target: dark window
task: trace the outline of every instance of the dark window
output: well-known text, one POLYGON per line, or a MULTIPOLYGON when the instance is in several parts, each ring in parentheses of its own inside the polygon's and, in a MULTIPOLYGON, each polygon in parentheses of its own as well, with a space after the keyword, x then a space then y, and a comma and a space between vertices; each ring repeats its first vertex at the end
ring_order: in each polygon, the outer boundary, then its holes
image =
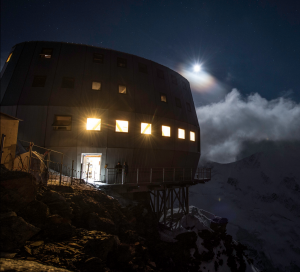
POLYGON ((46 80, 46 76, 34 76, 33 83, 32 82, 32 87, 44 87, 45 85, 46 80))
POLYGON ((182 83, 183 85, 183 89, 186 90, 187 90, 187 86, 186 82, 183 81, 182 83))
POLYGON ((74 78, 69 77, 65 77, 62 79, 62 83, 61 88, 74 88, 74 78))
POLYGON ((46 59, 50 59, 52 56, 53 49, 51 48, 42 48, 42 50, 40 54, 40 58, 46 59))
POLYGON ((72 117, 70 116, 60 115, 56 115, 54 118, 54 123, 52 124, 53 130, 62 130, 69 131, 71 130, 72 122, 72 117))
POLYGON ((176 104, 177 107, 181 108, 181 102, 179 98, 175 98, 176 104))
POLYGON ((186 101, 187 109, 190 113, 191 111, 191 107, 189 103, 187 102, 186 101))
POLYGON ((161 102, 167 102, 167 96, 165 94, 161 94, 161 102))
POLYGON ((98 53, 94 53, 93 56, 93 62, 98 63, 103 63, 103 57, 104 59, 103 54, 98 53))
POLYGON ((162 70, 158 69, 157 70, 157 76, 162 79, 164 79, 164 72, 162 70))
POLYGON ((120 67, 126 68, 127 66, 127 60, 124 58, 122 58, 118 57, 117 60, 117 66, 120 67))
POLYGON ((147 65, 142 63, 140 63, 138 64, 139 68, 139 71, 143 73, 147 73, 147 65))
POLYGON ((172 75, 171 76, 171 80, 173 84, 177 85, 177 80, 176 76, 172 75))

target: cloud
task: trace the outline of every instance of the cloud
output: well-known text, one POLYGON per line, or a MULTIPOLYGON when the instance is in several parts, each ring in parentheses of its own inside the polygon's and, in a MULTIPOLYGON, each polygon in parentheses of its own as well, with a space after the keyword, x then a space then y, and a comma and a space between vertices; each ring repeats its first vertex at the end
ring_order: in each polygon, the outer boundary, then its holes
POLYGON ((268 101, 256 93, 243 98, 238 90, 233 89, 222 101, 197 108, 197 113, 201 131, 201 155, 202 159, 225 163, 235 161, 242 150, 244 142, 277 141, 300 141, 300 105, 288 98, 284 97, 268 101))

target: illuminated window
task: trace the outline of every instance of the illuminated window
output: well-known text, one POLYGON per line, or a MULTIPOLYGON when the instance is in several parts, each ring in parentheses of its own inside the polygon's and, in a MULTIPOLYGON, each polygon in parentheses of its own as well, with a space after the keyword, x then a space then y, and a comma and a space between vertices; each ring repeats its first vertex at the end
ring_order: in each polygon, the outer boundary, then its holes
POLYGON ((184 129, 180 129, 179 127, 178 132, 178 138, 181 139, 185 139, 185 130, 184 129))
POLYGON ((123 94, 127 94, 126 86, 122 85, 119 85, 119 93, 123 94))
POLYGON ((160 79, 164 79, 164 72, 162 70, 158 69, 157 70, 157 75, 160 79))
POLYGON ((75 78, 65 77, 62 79, 62 83, 61 88, 74 88, 74 79, 75 78))
POLYGON ((93 62, 98 63, 103 63, 103 54, 98 53, 94 53, 93 56, 93 62))
POLYGON ((116 132, 123 132, 128 133, 128 121, 116 120, 116 132))
POLYGON ((162 136, 168 137, 172 136, 170 135, 171 133, 171 131, 169 126, 162 126, 162 136))
POLYGON ((117 60, 117 66, 120 67, 126 68, 127 66, 127 60, 123 58, 118 57, 117 60))
POLYGON ((54 119, 54 123, 52 124, 53 130, 61 130, 70 131, 71 129, 72 121, 72 117, 70 116, 62 116, 56 115, 54 119))
POLYGON ((40 58, 46 59, 50 59, 52 56, 53 49, 51 48, 43 48, 40 54, 40 58))
POLYGON ((167 102, 167 96, 165 94, 161 94, 161 102, 167 102))
POLYGON ((139 68, 139 71, 143 73, 147 73, 147 65, 142 63, 140 63, 138 64, 139 68))
POLYGON ((46 76, 35 76, 33 80, 32 87, 44 87, 45 85, 46 80, 46 76))
POLYGON ((151 134, 151 124, 147 123, 141 123, 141 134, 151 134))
POLYGON ((187 102, 186 101, 187 109, 190 113, 191 111, 191 107, 189 103, 187 102))
POLYGON ((86 127, 87 130, 93 130, 100 131, 101 129, 101 119, 93 118, 87 118, 87 122, 86 127))
POLYGON ((181 102, 179 98, 175 98, 176 106, 180 108, 181 108, 181 102))
POLYGON ((195 141, 195 132, 190 131, 190 141, 195 141))
POLYGON ((13 53, 11 52, 8 57, 6 61, 6 63, 10 61, 11 58, 13 53))
POLYGON ((101 82, 92 82, 92 90, 101 90, 101 82))

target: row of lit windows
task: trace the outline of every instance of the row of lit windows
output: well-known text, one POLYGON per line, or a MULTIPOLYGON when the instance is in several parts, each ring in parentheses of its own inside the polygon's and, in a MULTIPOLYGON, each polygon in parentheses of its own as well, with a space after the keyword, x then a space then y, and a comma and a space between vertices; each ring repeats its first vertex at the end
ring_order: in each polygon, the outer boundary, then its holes
MULTIPOLYGON (((45 59, 51 59, 52 57, 53 52, 53 48, 42 48, 40 55, 40 58, 45 59)), ((103 63, 104 61, 104 55, 100 53, 93 53, 93 62, 96 63, 103 63)), ((117 67, 127 68, 127 59, 119 57, 117 57, 117 67)), ((138 63, 139 72, 145 73, 147 74, 148 73, 148 69, 146 64, 142 63, 138 63)), ((165 77, 164 73, 161 69, 157 69, 157 77, 163 80, 165 79, 165 77)), ((171 75, 171 82, 176 85, 178 85, 177 79, 175 75, 171 75)), ((183 87, 186 91, 187 88, 188 90, 186 82, 182 81, 183 87)), ((7 63, 11 58, 13 53, 12 51, 6 61, 7 63)))
MULTIPOLYGON (((33 80, 32 87, 44 87, 45 85, 46 80, 46 76, 35 76, 33 80)), ((75 82, 74 78, 67 77, 63 77, 61 85, 61 88, 74 88, 74 82, 75 82)), ((101 82, 95 81, 93 81, 91 85, 91 89, 93 90, 100 91, 102 86, 101 82)), ((127 87, 124 85, 118 85, 118 93, 123 94, 127 94, 127 87)), ((160 97, 161 102, 163 102, 167 103, 167 95, 162 93, 161 92, 160 97)), ((179 98, 175 97, 175 103, 177 107, 182 108, 181 101, 179 98)), ((190 103, 186 102, 187 109, 190 113, 191 112, 191 108, 190 103)))
MULTIPOLYGON (((53 126, 54 130, 71 130, 72 118, 71 116, 55 116, 55 120, 52 126, 53 126)), ((101 129, 101 119, 97 118, 87 118, 86 127, 87 130, 98 131, 102 130, 101 129)), ((129 131, 129 122, 124 120, 116 120, 115 131, 117 132, 124 133, 128 133, 129 131)), ((152 124, 150 123, 146 123, 142 122, 141 125, 141 134, 148 134, 148 135, 152 133, 152 124)), ((169 126, 162 125, 161 128, 162 136, 167 137, 171 137, 171 127, 169 126)), ((179 139, 185 139, 186 137, 185 129, 178 128, 178 135, 177 135, 179 139)), ((195 132, 191 131, 190 132, 190 141, 195 141, 195 132)))

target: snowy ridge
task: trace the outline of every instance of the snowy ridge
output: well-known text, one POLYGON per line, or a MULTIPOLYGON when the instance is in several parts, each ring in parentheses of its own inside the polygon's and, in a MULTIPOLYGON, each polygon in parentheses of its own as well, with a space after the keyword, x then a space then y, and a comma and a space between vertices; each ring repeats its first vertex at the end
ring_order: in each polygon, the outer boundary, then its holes
POLYGON ((205 165, 212 168, 212 180, 203 186, 197 185, 190 188, 190 204, 227 218, 229 222, 226 231, 236 239, 249 248, 249 253, 254 260, 257 267, 264 271, 300 271, 300 153, 289 148, 281 148, 262 153, 258 153, 236 162, 228 164, 222 164, 210 162, 205 165))

